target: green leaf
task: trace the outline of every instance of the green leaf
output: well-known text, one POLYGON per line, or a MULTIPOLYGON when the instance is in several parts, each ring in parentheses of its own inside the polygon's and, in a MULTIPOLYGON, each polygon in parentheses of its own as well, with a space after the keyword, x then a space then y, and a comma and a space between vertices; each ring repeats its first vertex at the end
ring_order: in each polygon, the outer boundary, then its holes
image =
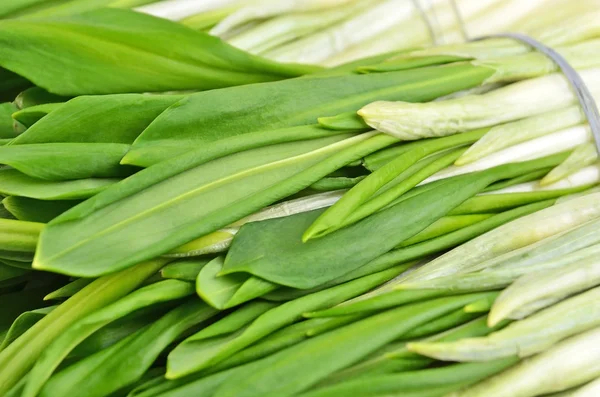
POLYGON ((392 278, 400 272, 396 268, 359 279, 284 303, 262 314, 247 327, 215 343, 208 340, 195 341, 193 335, 175 348, 168 357, 167 378, 174 378, 207 368, 222 361, 257 341, 274 332, 301 319, 304 312, 332 306, 365 292, 392 278))
POLYGON ((448 392, 459 389, 491 376, 518 362, 517 358, 512 357, 504 359, 491 361, 486 363, 475 363, 457 364, 396 374, 379 375, 350 381, 337 385, 300 394, 301 397, 335 397, 344 395, 361 396, 386 395, 399 395, 411 397, 415 392, 438 389, 443 388, 443 395, 448 392))
POLYGON ((91 178, 102 178, 121 177, 133 173, 133 167, 122 166, 118 163, 129 149, 129 145, 108 143, 46 143, 42 144, 14 145, 0 146, 0 164, 6 164, 31 177, 52 181, 58 181, 91 178))
POLYGON ((250 300, 261 296, 277 288, 278 285, 253 277, 242 274, 219 276, 219 272, 223 269, 223 257, 217 257, 204 266, 198 275, 196 282, 196 290, 199 296, 207 303, 216 308, 221 310, 233 307, 250 300))
POLYGON ((86 198, 95 195, 109 186, 119 181, 119 179, 109 178, 90 178, 77 180, 57 181, 49 181, 30 177, 13 169, 0 169, 0 193, 9 196, 17 196, 43 200, 70 200, 86 198))
POLYGON ((27 384, 23 396, 36 396, 52 373, 69 353, 80 343, 93 333, 109 323, 147 306, 182 298, 193 294, 193 286, 189 283, 176 280, 165 280, 150 285, 133 292, 117 301, 83 318, 68 328, 59 336, 43 351, 29 375, 27 384))
POLYGON ((202 157, 202 148, 174 159, 143 170, 119 183, 115 187, 77 206, 50 222, 42 235, 36 256, 35 267, 78 276, 95 276, 131 266, 144 258, 155 257, 199 237, 220 229, 262 208, 301 190, 317 180, 352 161, 395 141, 391 138, 373 133, 352 137, 342 135, 302 142, 277 145, 244 152, 207 162, 202 157), (169 228, 164 227, 165 215, 169 220, 169 228))
POLYGON ((12 114, 12 118, 18 122, 25 127, 28 128, 35 124, 41 119, 62 106, 62 103, 53 103, 49 104, 43 104, 29 107, 25 109, 19 110, 12 114))
POLYGON ((56 104, 64 102, 72 98, 57 95, 50 93, 40 87, 35 87, 35 86, 26 89, 17 95, 14 101, 15 105, 20 109, 23 109, 39 105, 46 104, 56 104))
POLYGON ((113 274, 96 280, 59 306, 18 338, 9 346, 0 353, 0 394, 3 394, 18 382, 32 367, 42 351, 58 336, 76 321, 88 314, 121 298, 136 288, 147 278, 153 274, 165 264, 165 260, 156 260, 140 264, 125 271, 113 274))
POLYGON ((389 251, 405 240, 420 232, 466 200, 478 193, 491 183, 559 162, 564 159, 565 153, 533 161, 503 165, 488 170, 447 179, 432 188, 378 212, 361 221, 321 238, 302 242, 302 234, 321 212, 317 211, 312 212, 312 218, 303 214, 244 225, 234 239, 225 261, 223 274, 245 272, 278 284, 299 288, 312 288, 358 268, 389 251))
POLYGON ((403 152, 398 156, 372 173, 354 187, 329 209, 306 231, 305 239, 321 236, 334 231, 342 227, 360 220, 389 204, 399 197, 436 172, 452 164, 464 151, 461 146, 475 141, 484 135, 485 131, 477 130, 466 133, 442 138, 406 144, 402 146, 403 152))
POLYGON ((43 308, 26 311, 17 317, 6 334, 5 338, 0 345, 0 351, 1 351, 44 317, 48 313, 53 310, 57 306, 51 306, 43 308))
POLYGON ((196 282, 196 290, 198 295, 211 306, 222 310, 237 290, 244 282, 248 280, 248 276, 243 274, 222 277, 218 277, 218 273, 222 270, 223 262, 223 257, 217 257, 204 266, 198 275, 196 282))
POLYGON ((61 95, 104 94, 131 92, 161 92, 173 90, 199 90, 276 80, 301 75, 318 69, 314 67, 280 64, 254 56, 232 47, 217 38, 185 27, 174 22, 131 11, 105 8, 78 15, 58 18, 16 20, 5 20, 0 22, 0 66, 17 73, 50 92, 61 95))
POLYGON ((436 299, 405 306, 376 315, 328 333, 323 334, 270 356, 265 359, 249 365, 236 374, 236 382, 225 382, 215 393, 215 397, 287 396, 303 391, 335 371, 346 367, 409 331, 415 327, 459 308, 475 300, 482 298, 485 294, 474 294, 436 299))
POLYGON ((430 254, 434 254, 459 245, 495 228, 513 220, 549 207, 553 205, 556 200, 548 200, 520 207, 493 216, 487 219, 482 221, 442 236, 411 246, 400 248, 389 252, 364 265, 340 278, 345 280, 349 277, 357 277, 363 274, 386 269, 397 264, 416 259, 422 258, 430 254))
POLYGON ((10 143, 15 144, 64 143, 68 142, 79 143, 114 143, 131 144, 144 129, 164 110, 184 97, 180 95, 115 94, 117 95, 88 96, 80 96, 61 105, 10 143))
POLYGON ((263 301, 254 301, 237 309, 226 316, 196 333, 193 337, 193 340, 200 340, 229 334, 238 330, 248 324, 267 311, 277 306, 277 304, 263 301))
POLYGON ((163 350, 173 342, 187 329, 208 319, 217 314, 216 310, 195 298, 172 310, 155 322, 150 324, 112 346, 96 353, 64 369, 51 378, 41 391, 40 396, 47 397, 65 393, 74 395, 85 388, 87 396, 94 397, 105 396, 133 383, 142 377, 163 350))
MULTIPOLYGON (((342 112, 355 111, 372 101, 386 99, 413 102, 427 101, 455 91, 479 85, 490 73, 490 69, 457 65, 446 68, 433 68, 407 72, 373 75, 344 74, 329 76, 319 76, 241 87, 236 87, 193 94, 172 106, 160 116, 141 134, 124 160, 128 164, 147 166, 188 151, 191 145, 201 145, 210 151, 221 139, 228 138, 227 145, 240 150, 291 139, 293 132, 300 133, 307 124, 312 125, 319 117, 334 116, 342 112), (284 133, 291 135, 287 138, 280 135, 284 133)), ((343 131, 365 131, 364 124, 359 124, 356 129, 343 131)), ((344 132, 331 129, 330 134, 344 132)), ((310 130, 318 126, 306 126, 310 130)))
POLYGON ((82 202, 78 200, 41 200, 24 197, 10 196, 3 199, 2 203, 6 210, 12 214, 16 219, 24 221, 47 223, 59 215, 71 208, 82 202))

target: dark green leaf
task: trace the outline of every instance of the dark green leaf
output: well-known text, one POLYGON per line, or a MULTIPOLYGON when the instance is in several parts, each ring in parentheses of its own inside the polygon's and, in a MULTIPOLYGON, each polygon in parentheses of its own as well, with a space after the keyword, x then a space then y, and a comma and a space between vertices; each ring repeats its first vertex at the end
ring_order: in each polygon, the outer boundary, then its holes
POLYGON ((219 39, 193 30, 174 22, 131 11, 105 8, 78 15, 59 18, 17 20, 5 20, 0 22, 0 65, 30 80, 37 85, 53 93, 61 95, 104 94, 131 92, 161 92, 173 90, 199 90, 276 80, 312 72, 318 68, 279 64, 254 56, 230 46, 219 39))

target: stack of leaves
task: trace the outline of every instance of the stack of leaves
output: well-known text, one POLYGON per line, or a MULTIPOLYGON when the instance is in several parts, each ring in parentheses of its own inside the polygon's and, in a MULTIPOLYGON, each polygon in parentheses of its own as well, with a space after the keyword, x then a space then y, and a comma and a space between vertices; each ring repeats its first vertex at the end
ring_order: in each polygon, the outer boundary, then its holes
MULTIPOLYGON (((379 56, 284 81, 305 67, 276 64, 247 55, 199 32, 197 36, 226 50, 194 48, 182 36, 197 33, 170 22, 121 10, 101 10, 73 17, 0 21, 0 54, 7 50, 6 65, 37 85, 21 91, 4 115, 5 140, 0 148, 0 192, 3 196, 0 224, 0 324, 0 395, 33 397, 81 394, 88 396, 340 396, 350 392, 359 396, 407 395, 412 396, 505 396, 507 388, 524 397, 582 386, 600 375, 598 343, 598 240, 600 167, 587 124, 571 89, 551 61, 512 41, 490 40, 393 56, 379 56), (181 31, 181 47, 170 48, 163 68, 137 75, 139 56, 168 43, 140 37, 163 28, 181 31), (45 29, 55 29, 65 36, 48 46, 66 49, 48 60, 49 69, 32 68, 32 59, 46 55, 33 50, 45 29), (203 51, 200 86, 177 71, 198 49, 203 51), (100 37, 99 42, 122 43, 101 53, 68 42, 79 34, 100 37), (129 58, 120 75, 109 55, 135 44, 145 50, 129 58), (554 367, 566 374, 558 382, 546 382, 530 374, 545 372, 554 367), (63 83, 52 78, 60 67, 73 72, 63 83), (199 92, 161 92, 226 87, 199 92), (163 80, 154 75, 175 67, 163 80), (120 28, 130 32, 123 45, 120 28), (90 79, 88 73, 97 69, 99 79, 90 79)), ((594 91, 600 91, 599 32, 587 14, 545 31, 594 91)))

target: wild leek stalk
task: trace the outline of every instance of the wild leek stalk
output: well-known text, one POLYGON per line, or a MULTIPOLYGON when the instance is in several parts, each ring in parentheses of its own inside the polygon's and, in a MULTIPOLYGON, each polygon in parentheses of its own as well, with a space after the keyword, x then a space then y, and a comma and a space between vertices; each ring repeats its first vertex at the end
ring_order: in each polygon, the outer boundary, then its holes
MULTIPOLYGON (((523 43, 509 38, 491 38, 483 40, 464 43, 435 46, 403 53, 380 64, 362 68, 362 70, 369 71, 407 70, 411 68, 473 60, 484 60, 524 54, 533 50, 523 43)), ((598 16, 597 12, 576 13, 566 18, 560 18, 560 23, 543 25, 530 31, 532 36, 553 47, 557 47, 575 44, 597 36, 595 20, 598 16)))
POLYGON ((453 397, 498 397, 503 396, 528 397, 565 390, 583 384, 596 378, 600 375, 600 328, 595 328, 566 340, 533 357, 523 361, 512 367, 473 386, 449 395, 453 397), (549 373, 561 374, 559 376, 548 376, 549 373))
MULTIPOLYGON (((362 108, 358 113, 373 128, 393 135, 403 140, 411 140, 449 135, 479 128, 487 127, 554 110, 560 110, 578 102, 565 78, 558 73, 547 76, 527 80, 498 89, 486 94, 469 96, 461 98, 423 104, 413 104, 401 102, 375 102, 362 108)), ((588 69, 581 71, 581 76, 592 90, 598 90, 600 86, 600 69, 588 69)))
POLYGON ((506 318, 515 319, 524 318, 569 296, 594 287, 600 284, 600 266, 595 258, 590 258, 543 272, 535 272, 524 276, 518 279, 505 290, 494 305, 489 318, 490 324, 494 324, 506 318))
POLYGON ((452 342, 435 343, 419 342, 410 343, 408 346, 411 351, 438 359, 452 361, 484 361, 516 355, 524 358, 545 350, 557 342, 571 336, 597 327, 600 323, 600 315, 593 302, 600 296, 600 288, 596 287, 545 309, 522 320, 512 323, 505 328, 495 332, 483 338, 473 338, 452 342), (566 323, 565 318, 570 319, 566 323))
POLYGON ((485 234, 438 258, 403 278, 405 282, 421 280, 427 280, 458 273, 466 273, 481 269, 481 263, 486 259, 490 259, 501 254, 529 245, 548 237, 567 231, 600 215, 595 205, 600 195, 590 194, 554 206, 511 222, 485 234))

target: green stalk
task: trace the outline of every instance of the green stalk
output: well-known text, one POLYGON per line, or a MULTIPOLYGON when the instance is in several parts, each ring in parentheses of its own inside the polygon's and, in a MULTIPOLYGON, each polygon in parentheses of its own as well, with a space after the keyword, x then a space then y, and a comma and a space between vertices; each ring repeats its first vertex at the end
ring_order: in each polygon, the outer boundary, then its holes
POLYGON ((40 223, 29 222, 7 219, 0 219, 0 250, 5 251, 28 252, 35 252, 38 237, 45 224, 40 223))
POLYGON ((506 289, 502 293, 491 310, 489 320, 490 324, 494 324, 507 318, 514 319, 522 319, 537 311, 552 305, 570 296, 594 287, 600 284, 600 265, 597 259, 588 257, 588 259, 569 263, 562 267, 557 267, 547 271, 530 273, 518 279, 506 289))
MULTIPOLYGON (((397 367, 394 363, 405 361, 414 361, 412 369, 417 369, 426 367, 431 364, 434 360, 413 353, 408 350, 404 341, 399 344, 393 343, 386 346, 369 358, 350 367, 333 374, 323 381, 318 384, 317 387, 326 386, 339 383, 343 381, 351 381, 359 377, 365 376, 369 377, 373 374, 388 372, 388 368, 392 372, 396 372, 397 367)), ((429 337, 424 339, 426 341, 452 341, 471 337, 484 336, 501 327, 491 328, 486 325, 486 317, 480 317, 462 325, 452 328, 446 331, 429 337)))
POLYGON ((600 310, 597 306, 597 300, 600 295, 600 288, 597 287, 579 295, 572 297, 539 312, 525 319, 511 324, 505 328, 484 338, 473 338, 452 342, 437 343, 419 342, 410 343, 408 346, 411 351, 433 358, 450 361, 484 361, 516 355, 524 358, 546 350, 554 344, 568 337, 597 327, 600 323, 600 310))
POLYGON ((457 364, 436 368, 405 372, 400 374, 378 375, 367 378, 361 378, 300 394, 301 397, 335 397, 343 395, 363 396, 382 395, 390 393, 405 395, 410 395, 419 390, 428 390, 443 387, 453 387, 460 388, 491 376, 515 364, 519 360, 515 358, 506 358, 483 363, 475 363, 457 364))
POLYGON ((504 372, 484 380, 476 385, 449 395, 449 397, 497 397, 510 395, 512 397, 526 397, 562 391, 585 383, 593 380, 600 376, 600 351, 598 347, 600 342, 600 328, 596 328, 564 341, 535 356, 520 363, 504 372), (560 374, 560 376, 548 377, 548 374, 560 374))
POLYGON ((493 230, 445 254, 413 272, 404 278, 403 282, 413 282, 417 280, 427 280, 458 273, 465 273, 478 270, 482 262, 500 255, 535 243, 545 238, 557 235, 600 216, 600 206, 597 201, 600 194, 596 193, 573 199, 511 222, 493 230))

